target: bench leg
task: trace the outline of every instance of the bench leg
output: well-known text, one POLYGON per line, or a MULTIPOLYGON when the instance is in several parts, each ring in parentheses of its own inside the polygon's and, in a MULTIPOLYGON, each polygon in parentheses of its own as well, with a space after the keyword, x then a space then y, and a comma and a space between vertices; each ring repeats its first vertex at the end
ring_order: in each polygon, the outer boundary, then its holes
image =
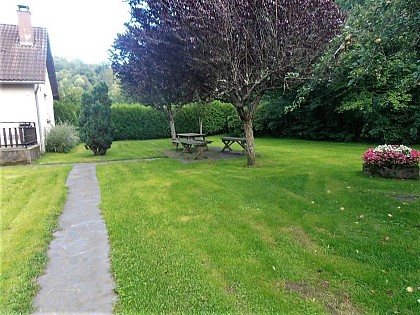
POLYGON ((204 146, 198 146, 197 149, 197 156, 196 154, 195 159, 196 161, 199 157, 206 158, 208 157, 204 154, 204 146))
POLYGON ((188 144, 183 144, 182 142, 182 144, 184 148, 184 150, 180 153, 187 153, 191 154, 192 153, 191 148, 192 146, 188 144))
POLYGON ((223 153, 227 148, 230 151, 232 151, 232 148, 230 146, 235 142, 233 141, 223 141, 222 139, 222 141, 224 144, 224 148, 222 150, 223 153))
POLYGON ((247 150, 246 143, 246 141, 241 141, 237 143, 243 148, 242 154, 243 153, 245 154, 247 150))

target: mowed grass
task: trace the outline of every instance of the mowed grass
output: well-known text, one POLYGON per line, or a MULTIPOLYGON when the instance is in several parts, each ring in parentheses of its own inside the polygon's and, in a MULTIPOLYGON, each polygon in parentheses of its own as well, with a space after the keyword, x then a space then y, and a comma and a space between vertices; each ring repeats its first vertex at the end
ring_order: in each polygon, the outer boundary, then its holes
POLYGON ((361 172, 361 155, 368 147, 362 145, 271 139, 256 139, 258 168, 246 168, 246 158, 184 164, 171 159, 98 165, 97 172, 101 187, 103 212, 110 235, 112 267, 116 280, 119 299, 115 309, 116 313, 137 314, 162 313, 317 314, 417 314, 419 309, 419 233, 420 181, 403 181, 364 177, 361 172), (415 293, 408 293, 406 287, 412 287, 415 293))
POLYGON ((80 144, 71 151, 67 153, 45 153, 40 159, 36 161, 36 164, 50 164, 73 163, 102 162, 120 160, 145 159, 163 157, 162 151, 166 149, 170 149, 172 146, 170 139, 161 139, 157 140, 129 141, 114 141, 111 146, 111 147, 104 156, 95 156, 91 150, 85 149, 84 144, 80 144))
POLYGON ((67 166, 47 167, 15 166, 17 167, 0 167, 0 185, 1 189, 0 202, 0 314, 28 314, 32 309, 32 299, 37 289, 36 278, 44 270, 47 259, 46 251, 49 243, 52 238, 52 233, 57 224, 58 217, 62 210, 67 192, 65 185, 66 179, 71 167, 67 166))

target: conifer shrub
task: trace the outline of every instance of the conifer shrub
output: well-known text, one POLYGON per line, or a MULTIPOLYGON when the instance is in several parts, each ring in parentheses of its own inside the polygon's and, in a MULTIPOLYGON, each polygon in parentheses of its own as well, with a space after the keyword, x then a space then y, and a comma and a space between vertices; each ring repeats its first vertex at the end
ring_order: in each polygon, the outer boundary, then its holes
POLYGON ((111 146, 113 139, 113 135, 115 127, 112 120, 111 101, 108 95, 108 86, 104 83, 100 83, 93 88, 92 92, 83 94, 82 97, 82 107, 79 118, 80 134, 81 139, 85 144, 85 148, 93 151, 94 155, 105 155, 107 151, 111 146))

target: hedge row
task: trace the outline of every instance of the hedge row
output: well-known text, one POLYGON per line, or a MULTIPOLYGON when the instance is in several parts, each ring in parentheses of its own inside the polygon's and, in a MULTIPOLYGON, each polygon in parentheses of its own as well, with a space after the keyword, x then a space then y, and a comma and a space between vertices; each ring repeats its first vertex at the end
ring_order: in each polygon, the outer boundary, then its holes
POLYGON ((162 138, 168 137, 170 133, 168 124, 166 121, 164 114, 152 108, 141 105, 134 105, 120 104, 112 106, 112 114, 114 125, 115 125, 114 140, 138 140, 162 138))
MULTIPOLYGON (((114 140, 142 140, 147 139, 170 138, 170 133, 169 124, 163 113, 153 108, 137 104, 117 104, 112 106, 112 114, 115 127, 114 140)), ((215 101, 205 107, 203 104, 190 104, 183 107, 177 115, 175 123, 177 132, 199 132, 199 116, 204 117, 203 122, 203 132, 207 134, 217 134, 230 133, 234 131, 228 122, 238 119, 234 106, 230 104, 215 101)))

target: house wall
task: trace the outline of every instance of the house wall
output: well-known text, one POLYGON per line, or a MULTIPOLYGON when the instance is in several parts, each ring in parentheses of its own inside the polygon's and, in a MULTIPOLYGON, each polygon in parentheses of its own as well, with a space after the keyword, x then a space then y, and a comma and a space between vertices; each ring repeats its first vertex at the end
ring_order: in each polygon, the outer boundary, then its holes
POLYGON ((41 152, 45 152, 45 136, 54 124, 53 99, 51 88, 48 78, 48 74, 46 74, 45 84, 0 84, 0 122, 35 122, 37 131, 37 138, 41 147, 41 152))
POLYGON ((21 122, 25 121, 38 123, 34 92, 34 84, 0 84, 0 122, 21 122))
POLYGON ((48 75, 46 72, 45 84, 38 84, 34 86, 36 104, 39 115, 39 122, 37 122, 37 126, 39 125, 40 127, 37 131, 38 139, 40 139, 41 149, 42 153, 46 152, 45 151, 45 137, 53 126, 55 125, 54 120, 53 101, 53 97, 48 75))

